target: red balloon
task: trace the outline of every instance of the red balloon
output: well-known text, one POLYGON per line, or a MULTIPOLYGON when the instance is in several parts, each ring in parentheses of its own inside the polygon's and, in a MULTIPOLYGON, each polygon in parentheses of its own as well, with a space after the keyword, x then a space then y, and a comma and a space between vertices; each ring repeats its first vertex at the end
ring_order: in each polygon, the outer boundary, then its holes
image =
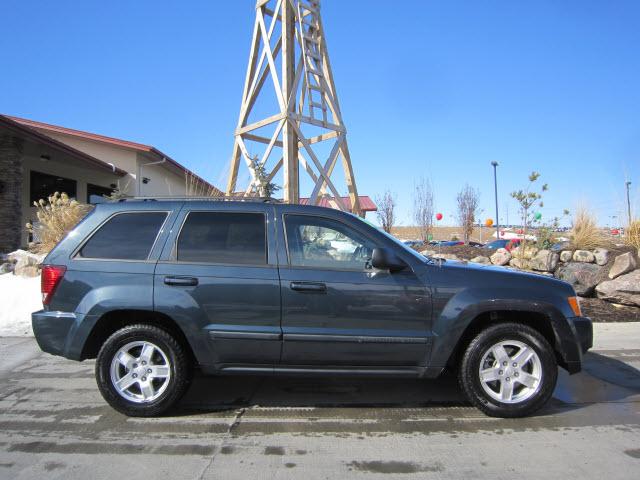
POLYGON ((620 233, 618 229, 612 229, 611 232, 612 235, 619 235, 619 233, 620 233))
POLYGON ((439 221, 440 219, 441 221, 443 217, 442 213, 437 213, 436 215, 436 219, 439 221))

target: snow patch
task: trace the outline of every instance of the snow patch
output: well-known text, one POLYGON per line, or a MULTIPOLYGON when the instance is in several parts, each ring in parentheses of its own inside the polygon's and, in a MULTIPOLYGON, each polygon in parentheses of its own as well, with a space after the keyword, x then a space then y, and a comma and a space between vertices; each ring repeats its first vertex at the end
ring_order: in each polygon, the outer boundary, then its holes
POLYGON ((10 273, 0 275, 0 336, 33 336, 31 321, 31 313, 42 309, 40 285, 40 277, 25 277, 17 276, 10 273))

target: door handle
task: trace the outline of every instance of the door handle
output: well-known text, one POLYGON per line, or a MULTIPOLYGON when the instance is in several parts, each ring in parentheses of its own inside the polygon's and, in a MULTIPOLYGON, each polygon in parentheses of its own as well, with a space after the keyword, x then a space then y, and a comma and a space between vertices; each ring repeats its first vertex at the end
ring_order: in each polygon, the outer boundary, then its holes
POLYGON ((326 293, 327 288, 326 284, 322 283, 312 282, 291 282, 290 285, 291 290, 305 292, 322 293, 326 293))
POLYGON ((166 285, 177 286, 194 286, 198 285, 198 279, 194 277, 184 277, 172 276, 168 276, 164 278, 164 282, 166 285))

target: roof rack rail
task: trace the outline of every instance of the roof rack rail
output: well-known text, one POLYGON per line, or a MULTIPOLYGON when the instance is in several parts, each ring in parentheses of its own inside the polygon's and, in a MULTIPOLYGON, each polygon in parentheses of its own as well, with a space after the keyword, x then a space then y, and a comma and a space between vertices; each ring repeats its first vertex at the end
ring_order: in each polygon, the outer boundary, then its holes
POLYGON ((267 203, 281 203, 281 200, 270 197, 259 197, 225 196, 216 197, 206 196, 126 196, 117 200, 118 202, 135 201, 219 201, 223 202, 236 201, 246 202, 267 203))

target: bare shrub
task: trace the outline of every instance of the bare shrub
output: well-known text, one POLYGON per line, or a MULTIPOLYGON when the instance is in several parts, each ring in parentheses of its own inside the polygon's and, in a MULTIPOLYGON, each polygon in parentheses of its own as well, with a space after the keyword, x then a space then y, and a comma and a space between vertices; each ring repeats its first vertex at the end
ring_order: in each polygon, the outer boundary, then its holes
POLYGON ((640 220, 637 219, 631 222, 628 226, 625 233, 625 243, 635 248, 640 255, 640 220))
POLYGON ((37 209, 38 225, 27 224, 26 229, 40 240, 30 245, 30 249, 36 253, 47 253, 52 250, 59 241, 82 220, 91 209, 89 205, 81 204, 74 199, 70 199, 66 193, 55 192, 53 195, 49 196, 47 200, 41 199, 33 204, 37 209))
POLYGON ((569 235, 572 249, 591 250, 600 247, 608 246, 610 242, 601 230, 597 227, 596 218, 586 207, 582 206, 577 208, 573 223, 573 227, 569 235))
POLYGON ((431 233, 433 225, 434 207, 434 198, 431 183, 422 176, 415 186, 414 191, 413 217, 420 234, 421 240, 427 242, 431 233))
POLYGON ((468 244, 471 234, 472 236, 476 216, 479 204, 479 199, 480 195, 478 190, 466 184, 462 190, 457 195, 457 219, 463 231, 463 240, 465 244, 468 244))
POLYGON ((396 198, 394 194, 392 194, 390 190, 386 190, 382 196, 376 195, 376 202, 378 209, 376 215, 380 224, 385 232, 391 233, 391 230, 395 223, 396 217, 395 219, 396 198))

